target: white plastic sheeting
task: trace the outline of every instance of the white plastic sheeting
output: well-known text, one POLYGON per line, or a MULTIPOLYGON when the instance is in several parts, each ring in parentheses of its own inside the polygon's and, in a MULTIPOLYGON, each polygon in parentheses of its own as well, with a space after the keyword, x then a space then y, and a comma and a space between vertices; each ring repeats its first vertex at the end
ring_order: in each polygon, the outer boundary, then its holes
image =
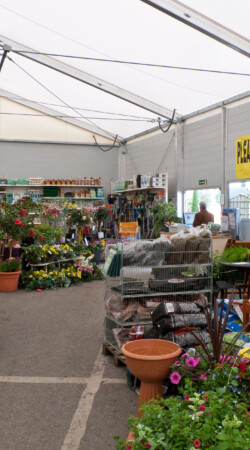
MULTIPOLYGON (((41 3, 30 0, 0 0, 0 24, 1 34, 19 43, 44 53, 149 63, 156 64, 228 71, 250 73, 250 61, 245 57, 138 0, 73 0, 69 3, 64 0, 45 0, 41 3)), ((24 58, 11 52, 5 60, 0 76, 0 88, 25 98, 46 104, 58 112, 94 124, 111 133, 127 137, 155 126, 157 122, 157 115, 24 58), (68 106, 75 107, 72 111, 68 106)), ((175 110, 180 114, 185 114, 248 90, 250 85, 250 77, 196 72, 183 70, 138 66, 114 62, 94 61, 53 56, 62 61, 171 110, 175 110)), ((233 0, 212 0, 205 2, 194 0, 183 0, 184 3, 237 32, 249 38, 249 22, 250 5, 248 0, 237 2, 233 0)))

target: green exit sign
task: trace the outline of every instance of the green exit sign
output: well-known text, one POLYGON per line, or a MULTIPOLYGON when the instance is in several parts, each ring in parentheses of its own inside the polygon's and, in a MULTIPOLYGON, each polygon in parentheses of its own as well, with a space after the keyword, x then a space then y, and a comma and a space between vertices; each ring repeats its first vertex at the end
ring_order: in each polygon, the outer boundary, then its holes
POLYGON ((207 183, 207 179, 201 179, 203 180, 199 180, 199 185, 206 185, 207 183))

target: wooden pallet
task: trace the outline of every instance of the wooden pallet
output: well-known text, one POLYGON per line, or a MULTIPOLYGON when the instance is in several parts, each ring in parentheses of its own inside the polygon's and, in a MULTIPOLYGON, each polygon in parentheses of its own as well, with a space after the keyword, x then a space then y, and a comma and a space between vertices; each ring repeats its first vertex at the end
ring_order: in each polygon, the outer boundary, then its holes
POLYGON ((110 344, 106 342, 104 342, 103 345, 103 354, 106 355, 112 354, 114 358, 114 365, 117 366, 126 365, 126 359, 124 355, 120 352, 113 346, 110 344))

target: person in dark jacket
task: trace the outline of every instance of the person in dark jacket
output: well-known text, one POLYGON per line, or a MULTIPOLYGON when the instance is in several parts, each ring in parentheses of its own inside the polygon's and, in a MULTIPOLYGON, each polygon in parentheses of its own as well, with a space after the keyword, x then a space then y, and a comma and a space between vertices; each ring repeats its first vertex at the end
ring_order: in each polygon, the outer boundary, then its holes
POLYGON ((206 208, 206 203, 203 201, 201 201, 199 205, 200 209, 200 212, 195 214, 194 220, 193 223, 193 227, 195 227, 199 226, 203 224, 207 224, 210 222, 214 222, 214 215, 208 212, 206 208))

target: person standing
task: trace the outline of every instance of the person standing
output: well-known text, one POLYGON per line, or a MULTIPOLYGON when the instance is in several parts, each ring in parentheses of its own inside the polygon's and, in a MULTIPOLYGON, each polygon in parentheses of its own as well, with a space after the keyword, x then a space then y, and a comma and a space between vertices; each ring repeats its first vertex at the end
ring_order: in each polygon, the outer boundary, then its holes
POLYGON ((206 208, 206 203, 203 201, 201 201, 199 205, 200 211, 201 212, 196 213, 194 219, 193 223, 193 227, 195 227, 199 226, 203 224, 207 224, 210 222, 214 222, 214 216, 213 214, 208 212, 206 208))

